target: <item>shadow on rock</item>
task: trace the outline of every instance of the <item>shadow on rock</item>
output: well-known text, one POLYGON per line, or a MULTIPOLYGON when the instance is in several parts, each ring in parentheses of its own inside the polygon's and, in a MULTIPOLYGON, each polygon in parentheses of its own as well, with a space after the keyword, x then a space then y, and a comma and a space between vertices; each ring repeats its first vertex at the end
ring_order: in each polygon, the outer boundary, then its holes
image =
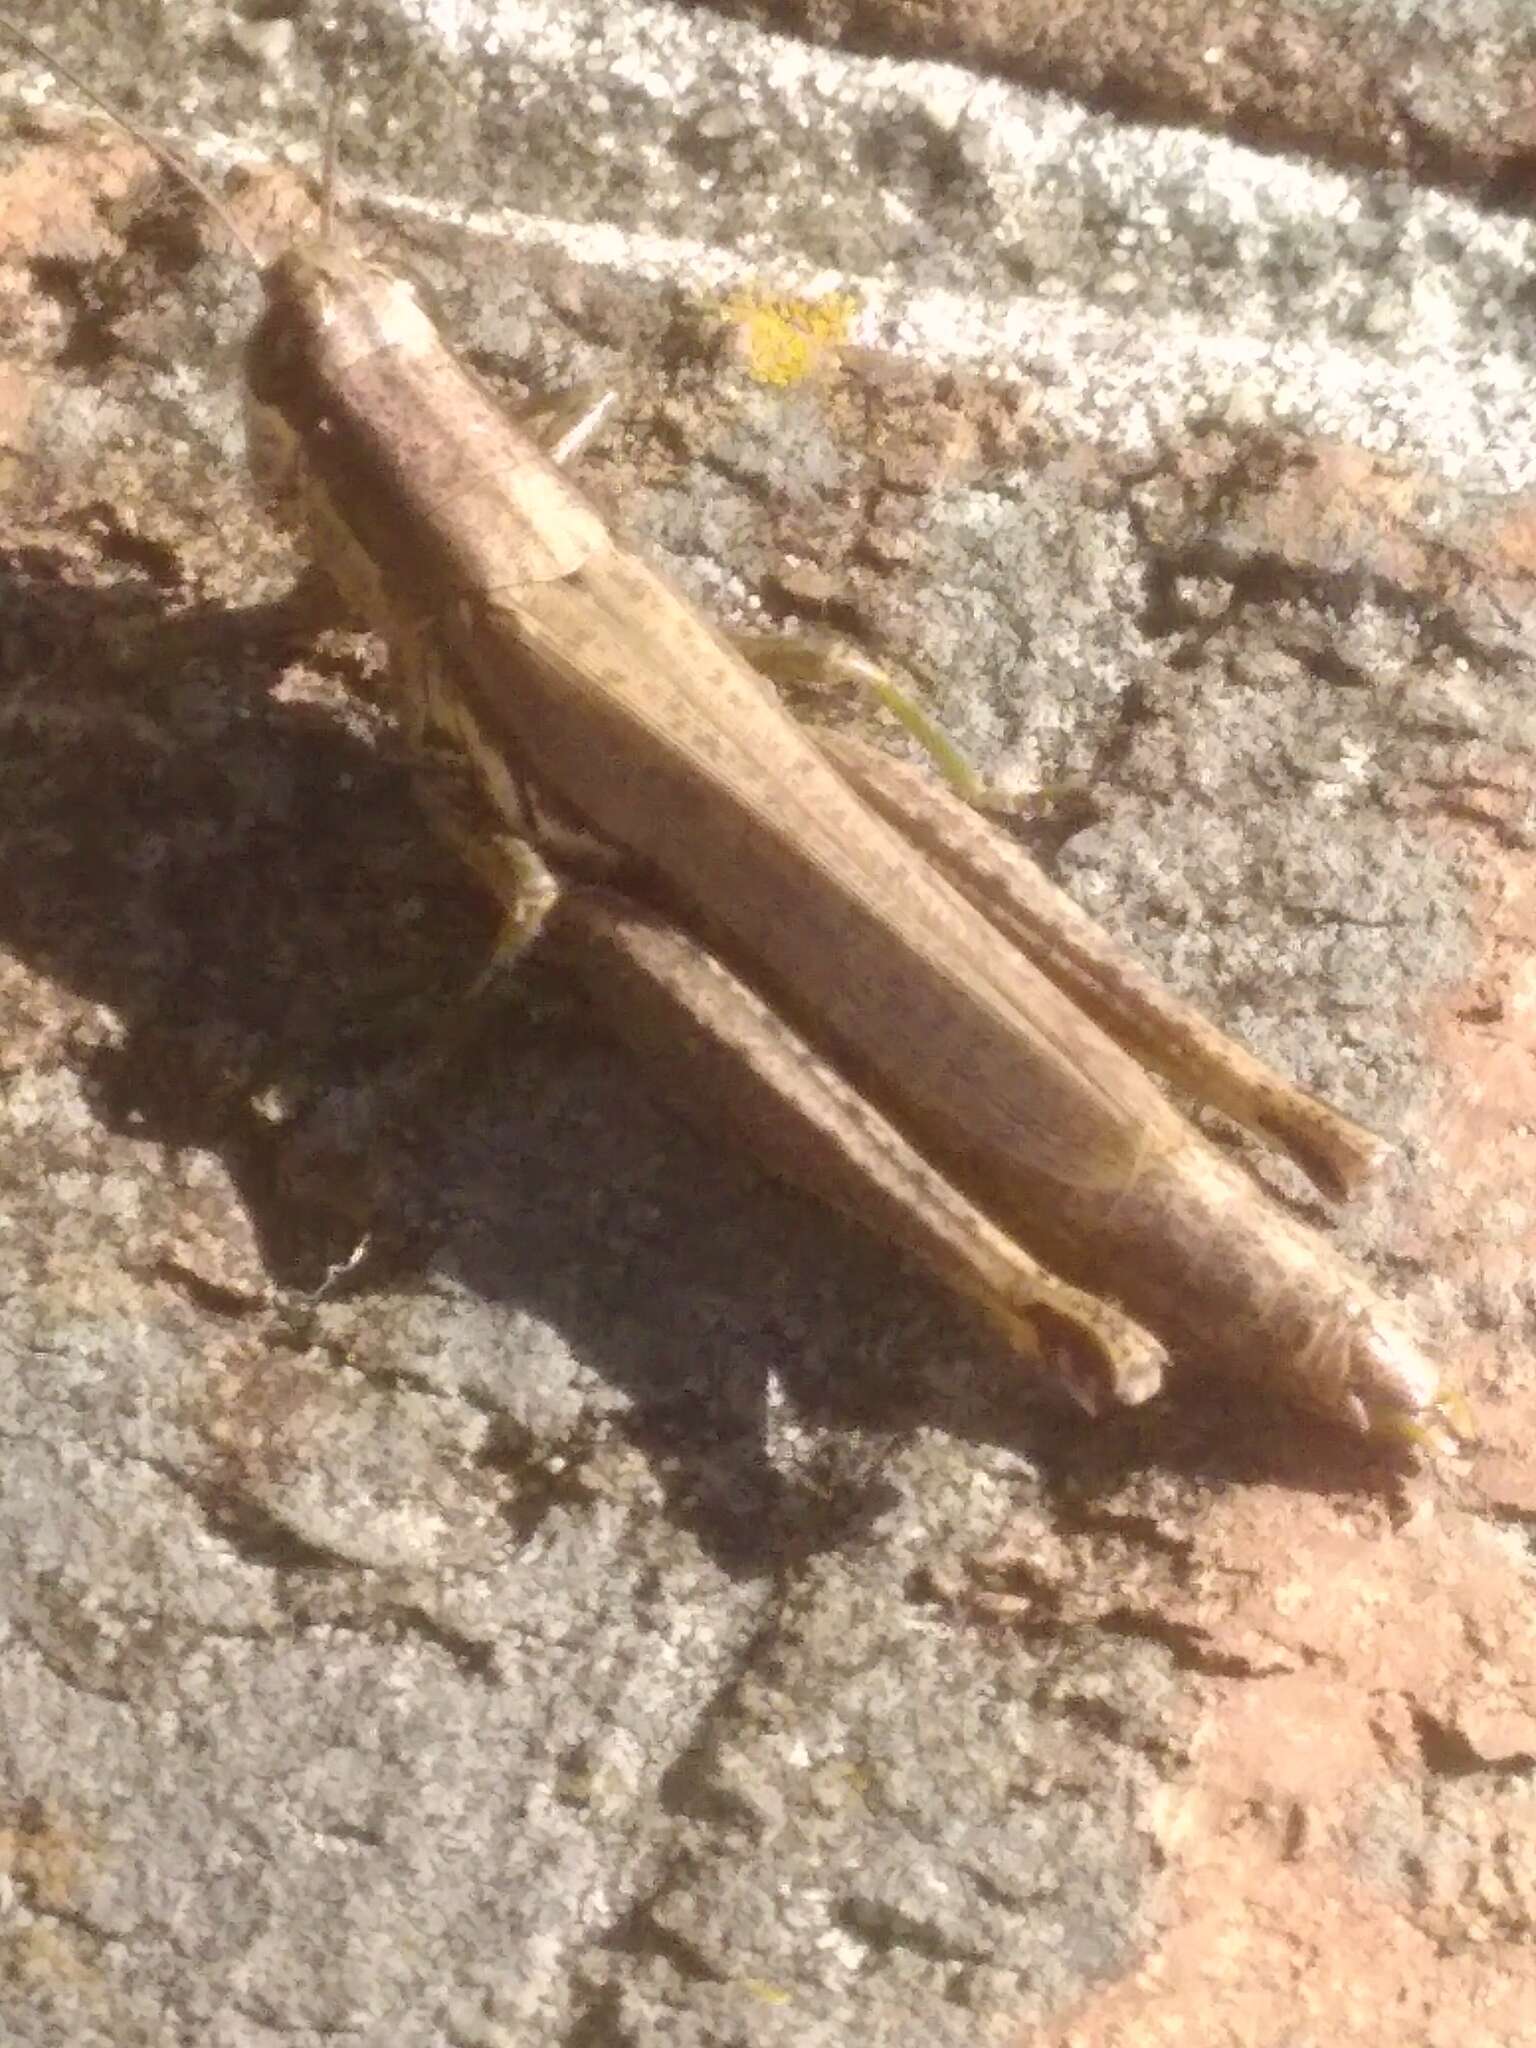
POLYGON ((267 1273, 276 1289, 313 1289, 370 1224, 378 1251, 358 1278, 364 1290, 406 1289, 432 1263, 486 1300, 547 1321, 628 1403, 619 1423, 645 1450, 675 1512, 731 1569, 756 1572, 850 1538, 883 1507, 882 1447, 922 1423, 1029 1452, 1054 1486, 1100 1486, 1155 1461, 1199 1475, 1265 1476, 1328 1489, 1380 1484, 1358 1452, 1299 1422, 1188 1396, 1103 1425, 1054 1412, 965 1315, 863 1233, 776 1189, 651 1107, 630 1070, 533 960, 508 1001, 407 1099, 374 1087, 432 1010, 444 1013, 487 955, 495 915, 425 828, 384 728, 311 660, 304 689, 273 690, 284 669, 282 608, 190 614, 144 583, 92 590, 76 559, 37 548, 0 557, 0 612, 12 658, 0 692, 3 863, 0 946, 118 1020, 111 1044, 81 1042, 78 1061, 102 1121, 152 1143, 218 1154, 252 1220, 267 1273))

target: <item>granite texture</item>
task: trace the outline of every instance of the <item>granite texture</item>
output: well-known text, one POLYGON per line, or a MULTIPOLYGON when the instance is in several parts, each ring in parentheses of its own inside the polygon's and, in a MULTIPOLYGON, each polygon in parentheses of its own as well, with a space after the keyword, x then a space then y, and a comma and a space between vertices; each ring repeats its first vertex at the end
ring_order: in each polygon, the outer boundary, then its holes
MULTIPOLYGON (((1477 1435, 1459 1456, 1406 1467, 1199 1384, 1097 1427, 1052 1403, 919 1278, 668 1119, 560 982, 535 963, 427 1095, 380 1116, 367 1077, 475 972, 490 917, 416 814, 366 641, 294 642, 277 605, 298 568, 243 481, 238 352, 255 287, 223 232, 28 58, 0 59, 0 1614, 0 2033, 19 2048, 611 2048, 947 2043, 1488 2048, 1536 2037, 1532 1369, 1536 455, 1519 9, 1189 5, 1067 8, 773 10, 777 26, 645 5, 365 10, 349 41, 348 189, 358 233, 436 292, 446 329, 505 400, 595 378, 619 386, 619 418, 582 473, 628 531, 733 624, 831 621, 921 662, 946 722, 1027 810, 1019 830, 1080 899, 1235 1031, 1401 1143, 1382 1185, 1334 1220, 1276 1168, 1258 1170, 1411 1303, 1470 1401, 1477 1435), (287 1137, 294 1108, 365 1141, 384 1252, 357 1288, 311 1293, 350 1244, 361 1195, 287 1137), (1332 64, 1342 49, 1401 81, 1390 110, 1332 64)), ((194 152, 256 238, 302 228, 321 97, 318 14, 42 0, 34 14, 102 90, 194 152)))

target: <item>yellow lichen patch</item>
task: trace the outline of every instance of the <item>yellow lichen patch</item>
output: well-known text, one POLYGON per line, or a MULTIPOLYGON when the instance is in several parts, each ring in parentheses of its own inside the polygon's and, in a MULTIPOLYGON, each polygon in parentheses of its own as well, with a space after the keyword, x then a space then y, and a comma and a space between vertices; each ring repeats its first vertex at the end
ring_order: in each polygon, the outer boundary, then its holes
POLYGON ((770 2006, 780 2006, 789 2003, 791 1995, 788 1990, 761 1979, 753 1978, 740 1979, 742 1988, 759 2001, 770 2006))
POLYGON ((851 293, 832 293, 814 300, 747 287, 731 295, 719 310, 738 330, 749 373, 759 382, 782 387, 794 386, 813 373, 825 356, 848 339, 859 303, 851 293))
POLYGON ((78 1999, 82 1993, 92 2006, 99 2002, 94 1994, 96 1973, 85 1953, 86 1939, 77 1929, 63 1929, 45 1923, 12 1929, 0 1936, 0 1985, 16 1988, 39 2000, 73 1994, 78 1999))
POLYGON ((91 1862, 81 1832, 43 1804, 28 1803, 22 1808, 0 1815, 0 1874, 13 1881, 38 1908, 53 1912, 66 1912, 77 1906, 91 1862))

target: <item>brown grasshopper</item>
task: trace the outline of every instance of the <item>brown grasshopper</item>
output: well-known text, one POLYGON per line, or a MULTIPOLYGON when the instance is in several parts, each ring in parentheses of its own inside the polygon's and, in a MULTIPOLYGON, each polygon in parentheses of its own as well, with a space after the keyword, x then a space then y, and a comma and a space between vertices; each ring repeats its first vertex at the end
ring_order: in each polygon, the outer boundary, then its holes
MULTIPOLYGON (((1169 1102, 1153 1070, 1295 1159, 1326 1193, 1348 1194, 1382 1157, 1383 1143, 1276 1074, 1159 986, 1044 877, 1013 841, 943 784, 848 736, 817 738, 789 715, 764 673, 611 530, 530 431, 506 416, 449 351, 409 282, 348 249, 329 229, 260 266, 264 305, 246 349, 253 457, 269 496, 349 607, 388 643, 394 705, 408 736, 453 750, 496 822, 462 848, 506 908, 509 948, 538 938, 573 970, 620 1035, 681 1090, 689 1112, 728 1132, 773 1173, 877 1230, 986 1311, 1021 1353, 1045 1362, 1090 1410, 1147 1399, 1172 1346, 1361 1428, 1407 1428, 1437 1405, 1437 1373, 1387 1302, 1320 1237, 1280 1211, 1169 1102)), ((95 100, 49 53, 12 25, 13 34, 95 100)))

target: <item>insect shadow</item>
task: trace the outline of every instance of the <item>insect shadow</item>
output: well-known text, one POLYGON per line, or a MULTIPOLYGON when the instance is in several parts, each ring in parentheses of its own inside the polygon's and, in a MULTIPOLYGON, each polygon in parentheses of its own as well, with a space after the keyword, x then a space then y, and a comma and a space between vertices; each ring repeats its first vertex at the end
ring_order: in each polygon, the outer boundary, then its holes
POLYGON ((118 1020, 111 1044, 83 1047, 77 1059, 96 1114, 115 1132, 220 1157, 254 1230, 267 1280, 279 1295, 312 1289, 368 1228, 377 1251, 356 1278, 364 1304, 423 1290, 432 1271, 497 1308, 543 1322, 616 1393, 619 1424, 646 1452, 673 1513, 730 1568, 754 1573, 856 1535, 888 1502, 879 1464, 891 1440, 923 1425, 1027 1452, 1051 1488, 1107 1487, 1146 1464, 1340 1490, 1380 1485, 1379 1461, 1248 1398, 1215 1403, 1200 1385, 1128 1416, 1091 1423, 1051 1400, 968 1314, 871 1238, 714 1149, 649 1101, 633 1070, 535 956, 416 1091, 380 1095, 373 1082, 431 1013, 442 1019, 493 943, 495 915, 419 817, 399 753, 319 685, 306 698, 273 693, 285 667, 283 607, 188 612, 147 573, 92 584, 66 550, 0 552, 0 618, 11 630, 11 682, 2 684, 0 946, 118 1020), (305 1109, 341 1103, 354 1106, 356 1148, 314 1146, 305 1109), (274 1095, 302 1107, 286 1118, 261 1107, 274 1095))

